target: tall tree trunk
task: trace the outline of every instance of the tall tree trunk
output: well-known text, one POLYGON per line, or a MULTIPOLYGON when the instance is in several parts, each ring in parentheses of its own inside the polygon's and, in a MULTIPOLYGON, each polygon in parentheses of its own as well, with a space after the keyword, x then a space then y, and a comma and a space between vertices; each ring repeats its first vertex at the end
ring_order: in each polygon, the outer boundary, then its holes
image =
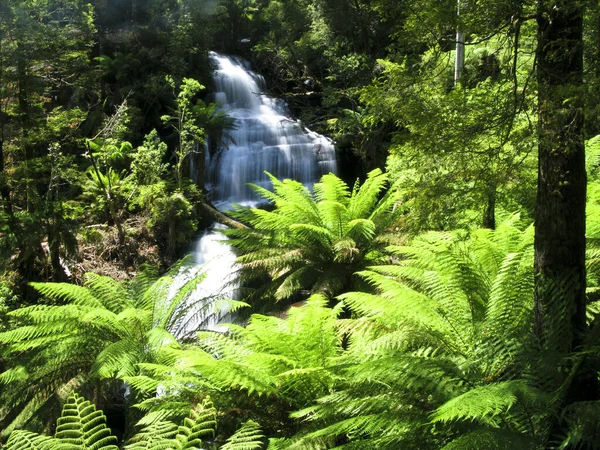
POLYGON ((460 6, 461 0, 457 0, 457 24, 456 43, 455 62, 454 85, 458 85, 462 77, 463 70, 465 57, 464 50, 464 32, 460 23, 460 6))
POLYGON ((497 189, 495 184, 488 187, 488 192, 487 192, 485 209, 484 209, 482 225, 484 228, 488 228, 494 230, 496 225, 495 216, 496 194, 497 189))
MULTIPOLYGON (((6 173, 4 155, 4 139, 0 136, 0 196, 4 202, 2 206, 5 212, 12 218, 13 214, 13 210, 12 206, 10 189, 8 183, 8 176, 6 173)), ((3 125, 0 126, 3 130, 3 125)), ((3 131, 0 132, 3 136, 3 131)), ((0 111, 0 115, 2 114, 0 111)))
POLYGON ((585 217, 586 181, 583 127, 584 123, 583 102, 583 44, 582 40, 583 10, 580 1, 566 0, 543 0, 539 2, 537 59, 539 124, 539 145, 538 182, 535 241, 535 322, 537 337, 545 349, 560 353, 569 352, 581 345, 585 322, 585 217))

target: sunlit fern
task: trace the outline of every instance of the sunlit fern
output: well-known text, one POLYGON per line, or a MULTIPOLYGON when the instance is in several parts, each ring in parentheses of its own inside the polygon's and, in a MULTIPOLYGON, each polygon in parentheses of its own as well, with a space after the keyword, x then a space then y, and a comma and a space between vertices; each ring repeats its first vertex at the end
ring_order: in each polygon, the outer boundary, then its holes
POLYGON ((164 348, 161 352, 162 364, 142 364, 143 374, 126 379, 137 390, 151 393, 161 389, 162 395, 157 398, 149 398, 137 406, 147 412, 147 417, 157 419, 178 416, 191 406, 198 392, 209 391, 218 393, 222 407, 239 408, 239 398, 246 396, 259 400, 252 417, 262 422, 276 420, 273 416, 281 416, 285 422, 290 411, 310 405, 314 399, 330 393, 336 382, 334 374, 330 371, 331 359, 339 354, 341 347, 336 330, 336 322, 341 308, 326 308, 327 301, 323 296, 315 295, 308 299, 304 305, 290 308, 285 318, 271 316, 253 315, 246 327, 231 325, 226 335, 207 331, 199 333, 197 346, 183 349, 175 348, 164 348), (232 404, 225 397, 232 398, 232 404))
POLYGON ((330 298, 348 288, 354 272, 379 261, 384 244, 389 244, 388 228, 401 211, 396 190, 388 187, 388 176, 379 170, 373 170, 362 185, 357 182, 352 190, 334 174, 324 175, 320 182, 315 184, 312 193, 299 182, 288 180, 280 181, 269 174, 273 187, 273 192, 258 186, 252 186, 263 198, 273 204, 274 211, 240 207, 233 213, 237 219, 250 225, 250 229, 235 229, 224 231, 230 238, 229 242, 240 254, 238 261, 241 266, 242 278, 246 281, 267 277, 268 281, 254 293, 265 302, 274 298, 278 301, 291 299, 303 290, 324 294, 330 298))
POLYGON ((221 448, 221 450, 260 450, 264 448, 263 440, 264 436, 259 425, 255 422, 250 420, 243 424, 241 428, 234 433, 221 448))
MULTIPOLYGON (((72 393, 68 398, 57 421, 56 431, 54 437, 46 436, 24 430, 17 430, 12 433, 6 445, 6 450, 118 450, 117 439, 106 425, 106 418, 101 410, 97 410, 94 405, 79 395, 72 393)), ((123 450, 197 450, 211 444, 215 437, 217 424, 217 413, 210 398, 206 398, 191 410, 180 426, 168 421, 155 421, 141 430, 123 446, 123 450)), ((260 450, 265 448, 264 439, 260 427, 256 422, 248 421, 233 434, 221 448, 225 450, 260 450)))
POLYGON ((85 449, 106 450, 118 450, 116 437, 112 436, 109 429, 106 425, 106 419, 102 411, 96 409, 93 404, 76 394, 71 394, 68 398, 57 421, 56 432, 54 438, 43 436, 24 430, 18 430, 12 433, 7 443, 7 450, 23 450, 27 449, 52 450, 58 449, 73 450, 85 449))
MULTIPOLYGON (((186 322, 189 318, 188 311, 193 308, 204 313, 203 318, 210 318, 214 299, 191 299, 191 295, 202 276, 190 279, 176 292, 172 292, 171 285, 180 268, 176 267, 169 275, 161 277, 149 269, 141 273, 132 283, 124 284, 102 276, 88 273, 84 286, 61 283, 33 283, 33 287, 44 297, 53 302, 19 309, 10 313, 16 326, 9 331, 0 334, 0 340, 5 346, 5 355, 10 356, 10 364, 0 376, 0 383, 11 388, 3 392, 4 405, 0 412, 5 434, 26 423, 37 414, 47 419, 53 416, 51 408, 57 409, 71 389, 95 390, 101 399, 103 384, 92 380, 120 380, 140 373, 139 363, 150 363, 156 360, 156 352, 164 346, 180 346, 175 337, 181 329, 187 327, 189 332, 193 331, 186 322)), ((196 328, 203 326, 200 321, 196 328)))
POLYGON ((312 447, 377 449, 390 448, 441 448, 452 441, 454 436, 492 431, 502 424, 510 423, 511 433, 504 433, 503 438, 532 445, 538 424, 529 420, 528 411, 548 399, 522 378, 528 362, 519 357, 526 346, 532 319, 533 276, 532 272, 533 228, 519 230, 517 218, 513 218, 494 230, 478 230, 467 236, 462 233, 430 233, 416 239, 410 246, 390 248, 397 260, 396 264, 371 267, 360 274, 376 288, 377 293, 351 292, 338 297, 357 317, 340 321, 340 330, 349 340, 348 350, 336 362, 346 383, 313 405, 293 415, 320 425, 316 430, 297 437, 288 448, 308 448, 312 447))

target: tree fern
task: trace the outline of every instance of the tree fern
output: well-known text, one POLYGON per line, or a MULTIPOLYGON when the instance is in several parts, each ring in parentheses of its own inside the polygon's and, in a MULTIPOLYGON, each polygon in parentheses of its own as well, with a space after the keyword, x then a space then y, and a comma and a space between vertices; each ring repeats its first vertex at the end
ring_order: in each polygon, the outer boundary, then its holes
POLYGON ((124 450, 164 450, 173 448, 174 443, 173 441, 178 427, 174 423, 167 421, 155 421, 144 428, 127 442, 129 443, 124 446, 124 450))
POLYGON ((287 300, 305 290, 323 294, 331 298, 348 287, 354 272, 369 263, 376 262, 380 254, 375 250, 383 248, 385 231, 401 211, 397 204, 398 194, 395 189, 388 188, 387 175, 378 170, 370 173, 362 187, 358 182, 351 192, 347 185, 333 174, 324 175, 320 182, 315 184, 312 195, 301 183, 290 180, 280 181, 270 175, 273 192, 260 187, 254 187, 265 199, 273 203, 275 210, 269 211, 253 208, 238 208, 234 213, 238 219, 250 225, 251 229, 237 229, 224 231, 230 238, 229 243, 238 250, 243 281, 266 277, 271 280, 254 293, 265 301, 270 299, 287 300), (387 189, 387 194, 381 199, 381 193, 387 189))
MULTIPOLYGON (((56 305, 37 305, 11 311, 10 315, 19 321, 20 326, 0 334, 0 342, 6 345, 6 354, 11 356, 11 363, 0 376, 0 383, 11 386, 10 393, 4 395, 4 399, 11 402, 11 408, 7 408, 0 419, 7 425, 16 418, 22 424, 27 422, 37 410, 54 398, 59 390, 77 376, 84 377, 80 381, 104 379, 120 380, 140 374, 139 363, 156 361, 158 349, 168 346, 179 346, 176 337, 180 328, 186 325, 185 314, 190 307, 202 302, 201 298, 189 300, 201 277, 193 277, 173 296, 170 291, 174 272, 158 279, 155 274, 142 272, 139 279, 128 285, 94 274, 87 274, 84 287, 63 283, 32 283, 33 287, 45 297, 54 301, 56 305), (16 416, 15 412, 22 409, 23 414, 16 416)), ((215 299, 210 299, 204 316, 209 316, 214 310, 215 299)), ((95 382, 89 385, 96 389, 103 384, 95 382)))
POLYGON ((299 448, 319 441, 326 447, 334 447, 335 440, 349 441, 342 448, 440 448, 450 441, 456 421, 470 423, 460 431, 489 428, 508 421, 526 438, 538 432, 538 424, 529 424, 527 411, 543 409, 544 397, 525 380, 511 379, 525 373, 527 361, 518 357, 526 347, 526 337, 532 321, 531 302, 533 289, 532 268, 532 228, 521 231, 516 217, 493 230, 483 230, 470 233, 430 233, 417 238, 409 245, 390 247, 398 264, 373 266, 359 274, 375 288, 377 293, 353 292, 340 295, 343 304, 355 313, 355 317, 339 321, 339 329, 349 344, 332 369, 345 380, 333 393, 319 399, 316 404, 293 414, 313 422, 316 428, 307 427, 290 448, 299 448), (446 434, 433 431, 431 420, 446 423, 446 434))
MULTIPOLYGON (((335 378, 329 369, 330 360, 338 355, 340 344, 336 331, 336 318, 341 309, 326 308, 327 300, 321 296, 313 296, 302 306, 290 308, 286 318, 257 315, 253 315, 246 327, 231 325, 226 335, 210 332, 199 332, 197 347, 183 349, 163 348, 164 364, 150 365, 144 364, 141 369, 152 373, 147 377, 134 377, 128 380, 137 390, 145 387, 154 393, 159 385, 164 393, 158 398, 145 400, 140 406, 159 417, 166 412, 176 415, 187 402, 193 402, 195 393, 204 389, 220 392, 238 393, 237 397, 250 396, 264 399, 264 407, 257 408, 253 413, 254 419, 271 420, 270 414, 278 413, 284 417, 293 409, 308 406, 313 399, 328 393, 335 383, 335 378)), ((219 394, 220 401, 227 403, 226 394, 219 394)), ((230 408, 240 408, 234 400, 230 408)))
MULTIPOLYGON (((93 404, 73 392, 68 398, 57 421, 55 436, 51 437, 23 430, 18 430, 12 433, 7 443, 7 450, 118 450, 116 437, 112 435, 106 425, 106 417, 93 404)), ((124 445, 123 450, 197 450, 214 440, 215 436, 217 413, 210 398, 206 398, 191 410, 180 426, 166 420, 156 420, 147 425, 124 445)), ((228 439, 221 448, 228 450, 255 450, 264 448, 263 442, 264 438, 258 424, 252 421, 248 421, 228 439)))

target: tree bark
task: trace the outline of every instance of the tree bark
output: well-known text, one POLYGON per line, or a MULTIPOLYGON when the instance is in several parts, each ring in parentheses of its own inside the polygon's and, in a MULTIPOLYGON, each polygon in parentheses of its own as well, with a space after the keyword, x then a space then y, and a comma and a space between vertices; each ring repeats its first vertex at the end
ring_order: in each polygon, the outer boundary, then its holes
POLYGON ((482 227, 491 229, 495 231, 496 225, 495 217, 496 195, 496 191, 497 189, 495 185, 488 187, 488 191, 486 197, 486 203, 483 215, 482 227))
POLYGON ((535 330, 538 341, 544 350, 564 354, 580 348, 586 323, 585 268, 585 219, 586 183, 584 140, 583 83, 583 5, 579 0, 540 0, 538 7, 537 19, 538 25, 537 62, 539 127, 537 208, 535 222, 535 330))
POLYGON ((460 6, 461 0, 457 0, 457 24, 456 43, 455 62, 454 85, 457 86, 461 79, 463 70, 465 57, 464 51, 464 39, 465 41, 464 33, 461 27, 460 20, 460 6))

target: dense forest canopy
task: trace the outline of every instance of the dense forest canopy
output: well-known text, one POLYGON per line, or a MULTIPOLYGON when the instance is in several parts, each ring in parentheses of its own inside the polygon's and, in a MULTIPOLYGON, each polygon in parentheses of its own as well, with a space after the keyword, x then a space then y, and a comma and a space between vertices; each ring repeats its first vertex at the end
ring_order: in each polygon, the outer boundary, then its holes
POLYGON ((581 0, 8 0, 0 3, 0 443, 10 449, 99 448, 360 449, 550 449, 600 448, 599 284, 600 280, 600 4, 581 0), (270 188, 252 187, 264 201, 258 206, 216 211, 203 172, 206 159, 226 150, 239 124, 217 100, 210 51, 246 58, 266 79, 267 94, 284 102, 303 125, 334 140, 339 173, 325 174, 310 187, 270 175, 270 188), (180 283, 176 274, 191 270, 184 255, 198 235, 216 220, 230 227, 223 232, 237 256, 238 299, 191 299, 202 275, 180 283), (216 333, 208 323, 228 310, 237 322, 216 333), (191 311, 196 329, 188 328, 191 311))

